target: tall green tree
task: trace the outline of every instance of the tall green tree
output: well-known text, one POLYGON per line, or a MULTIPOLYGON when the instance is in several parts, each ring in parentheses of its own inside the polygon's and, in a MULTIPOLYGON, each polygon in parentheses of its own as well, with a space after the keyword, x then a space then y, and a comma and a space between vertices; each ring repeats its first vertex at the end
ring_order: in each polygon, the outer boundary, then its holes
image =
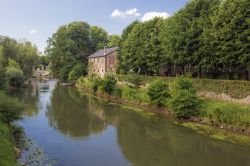
POLYGON ((145 22, 141 23, 137 23, 134 25, 132 30, 127 34, 125 39, 122 39, 121 56, 121 62, 124 67, 123 69, 128 71, 131 70, 138 73, 143 73, 150 74, 159 73, 159 70, 162 68, 163 64, 163 50, 161 46, 161 41, 159 37, 163 24, 164 20, 160 18, 155 18, 155 19, 145 22))
POLYGON ((80 63, 81 64, 86 66, 88 61, 87 62, 87 58, 92 52, 92 48, 93 50, 91 36, 90 27, 87 23, 83 22, 73 22, 69 24, 61 27, 60 27, 57 32, 53 34, 51 38, 49 38, 48 43, 47 49, 46 50, 47 54, 50 58, 51 64, 51 69, 54 75, 64 81, 66 81, 68 77, 69 72, 72 70, 75 65, 80 63))
POLYGON ((107 45, 108 41, 108 33, 103 29, 97 26, 91 26, 90 29, 92 44, 93 49, 92 52, 94 52, 100 49, 102 49, 107 45))
POLYGON ((107 45, 109 47, 114 47, 119 46, 121 41, 121 37, 118 35, 110 35, 109 37, 109 41, 107 45))
MULTIPOLYGON (((249 11, 250 1, 248 0, 226 0, 221 2, 217 11, 216 9, 211 17, 211 27, 205 30, 205 40, 207 44, 207 48, 214 54, 209 54, 206 56, 210 59, 216 57, 217 60, 215 68, 219 69, 218 73, 219 72, 228 73, 228 78, 231 79, 233 78, 233 74, 235 74, 249 70, 250 66, 250 52, 249 54, 250 46, 250 9, 249 11)), ((208 65, 212 62, 207 61, 208 65)))

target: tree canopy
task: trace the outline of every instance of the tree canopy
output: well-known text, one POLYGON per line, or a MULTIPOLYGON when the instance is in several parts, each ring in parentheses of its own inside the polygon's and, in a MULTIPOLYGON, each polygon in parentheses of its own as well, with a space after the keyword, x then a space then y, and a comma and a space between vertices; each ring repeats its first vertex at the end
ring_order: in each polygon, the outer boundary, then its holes
POLYGON ((190 73, 195 76, 203 74, 207 77, 216 77, 220 76, 232 79, 234 77, 238 78, 240 74, 250 70, 249 35, 250 13, 249 9, 250 4, 249 0, 192 0, 185 5, 182 9, 178 11, 168 18, 163 20, 158 18, 144 22, 135 21, 126 27, 121 35, 120 50, 120 64, 119 68, 121 72, 128 72, 132 70, 135 72, 147 74, 158 74, 160 70, 166 70, 172 66, 178 66, 182 69, 182 73, 190 73))

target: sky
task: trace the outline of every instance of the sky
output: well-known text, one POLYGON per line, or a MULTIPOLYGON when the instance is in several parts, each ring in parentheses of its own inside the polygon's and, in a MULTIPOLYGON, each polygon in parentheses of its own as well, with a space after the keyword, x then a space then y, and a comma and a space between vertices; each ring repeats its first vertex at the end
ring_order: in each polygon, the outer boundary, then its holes
POLYGON ((39 51, 43 52, 46 45, 46 41, 52 34, 56 32, 59 27, 74 21, 83 21, 88 23, 91 25, 96 25, 102 27, 110 34, 121 34, 123 29, 130 23, 135 20, 146 21, 151 19, 156 16, 166 18, 172 15, 186 4, 189 0, 0 0, 0 35, 8 36, 15 39, 20 40, 24 39, 32 42, 38 47, 39 51))

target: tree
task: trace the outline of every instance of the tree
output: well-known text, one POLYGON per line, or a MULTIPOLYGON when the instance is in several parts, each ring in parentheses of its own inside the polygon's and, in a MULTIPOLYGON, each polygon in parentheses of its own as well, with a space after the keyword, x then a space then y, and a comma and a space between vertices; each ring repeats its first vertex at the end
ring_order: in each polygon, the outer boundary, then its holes
POLYGON ((121 46, 122 44, 121 50, 121 54, 120 61, 122 70, 128 71, 132 70, 135 72, 139 73, 154 74, 158 74, 164 63, 163 50, 161 46, 161 41, 159 37, 162 27, 164 19, 158 18, 142 23, 132 24, 134 28, 128 27, 130 31, 124 31, 129 34, 121 35, 127 38, 122 39, 121 46))
POLYGON ((20 88, 22 85, 24 81, 24 76, 23 72, 20 68, 19 64, 15 61, 11 59, 9 59, 9 61, 8 65, 6 69, 6 75, 8 79, 8 84, 12 87, 16 87, 20 88))
POLYGON ((81 64, 86 66, 88 62, 87 58, 93 50, 92 43, 91 35, 90 31, 90 27, 87 23, 83 22, 73 22, 69 24, 61 27, 60 27, 57 32, 53 34, 51 38, 48 41, 48 45, 46 51, 51 63, 51 69, 53 74, 57 77, 62 76, 60 77, 63 81, 67 81, 69 72, 71 71, 76 64, 81 64))
POLYGON ((2 40, 1 44, 0 42, 0 66, 2 66, 4 68, 8 66, 8 60, 11 59, 15 60, 20 66, 20 68, 23 72, 26 77, 28 77, 32 75, 32 69, 37 65, 39 57, 38 55, 38 51, 35 45, 33 45, 29 42, 25 41, 25 40, 17 42, 16 40, 8 38, 9 37, 4 37, 2 40))
POLYGON ((126 73, 129 69, 125 60, 125 59, 127 55, 127 49, 125 48, 127 43, 126 42, 127 39, 129 34, 130 34, 134 27, 138 24, 140 24, 140 22, 139 21, 135 21, 133 22, 126 27, 123 31, 121 37, 121 41, 119 45, 120 49, 118 56, 118 59, 120 63, 119 63, 118 67, 118 71, 123 73, 124 72, 126 73))
POLYGON ((117 35, 110 35, 109 37, 109 41, 107 45, 109 46, 107 47, 115 47, 119 46, 121 39, 121 37, 117 35))
POLYGON ((199 68, 198 64, 202 61, 203 52, 201 51, 203 48, 203 44, 201 38, 203 31, 204 27, 209 24, 209 16, 213 11, 218 4, 219 0, 192 0, 182 9, 176 13, 166 21, 164 26, 164 30, 161 35, 162 43, 163 41, 164 54, 168 56, 171 60, 173 64, 181 66, 183 70, 182 72, 185 73, 186 71, 193 72, 192 67, 196 73, 199 68))
MULTIPOLYGON (((210 54, 206 55, 211 58, 213 57, 217 57, 217 64, 216 68, 218 68, 220 72, 224 72, 228 73, 228 78, 231 79, 233 78, 233 74, 236 73, 242 72, 250 68, 250 56, 249 52, 250 46, 250 32, 249 30, 250 26, 249 15, 250 15, 249 11, 249 7, 250 3, 249 0, 226 0, 221 2, 217 10, 214 11, 213 15, 211 15, 211 26, 205 30, 205 35, 204 39, 207 44, 208 51, 214 50, 213 52, 214 56, 210 54)), ((208 65, 212 62, 207 61, 208 65)))
POLYGON ((92 52, 94 52, 100 49, 102 49, 107 45, 108 41, 108 33, 103 29, 97 26, 93 26, 91 27, 90 28, 90 32, 92 43, 92 52))

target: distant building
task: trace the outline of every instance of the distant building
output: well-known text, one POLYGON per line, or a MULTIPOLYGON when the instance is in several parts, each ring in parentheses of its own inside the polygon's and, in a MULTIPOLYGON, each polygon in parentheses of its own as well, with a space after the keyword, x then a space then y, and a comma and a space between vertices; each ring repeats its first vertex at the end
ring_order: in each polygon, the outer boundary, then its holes
POLYGON ((114 73, 116 72, 116 68, 118 63, 117 54, 118 47, 108 48, 104 47, 104 49, 98 51, 88 57, 89 69, 89 74, 96 74, 102 76, 103 76, 107 73, 114 73))

